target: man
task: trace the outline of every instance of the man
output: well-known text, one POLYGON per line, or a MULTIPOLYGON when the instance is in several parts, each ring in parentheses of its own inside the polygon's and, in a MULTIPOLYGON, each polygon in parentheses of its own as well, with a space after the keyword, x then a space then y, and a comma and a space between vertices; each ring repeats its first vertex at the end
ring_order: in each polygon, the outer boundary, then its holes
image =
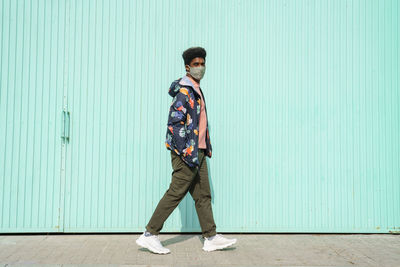
POLYGON ((184 51, 182 55, 184 61, 186 72, 185 76, 172 82, 168 94, 173 97, 169 112, 165 145, 170 152, 173 171, 170 186, 158 204, 143 234, 136 240, 137 244, 155 253, 164 254, 171 252, 168 248, 163 247, 158 237, 165 221, 189 191, 195 202, 196 211, 198 216, 204 240, 203 250, 212 251, 230 246, 236 243, 236 239, 228 239, 217 233, 212 211, 210 190, 206 157, 211 158, 212 150, 208 128, 205 101, 200 85, 200 80, 204 77, 206 51, 200 47, 193 47, 184 51))

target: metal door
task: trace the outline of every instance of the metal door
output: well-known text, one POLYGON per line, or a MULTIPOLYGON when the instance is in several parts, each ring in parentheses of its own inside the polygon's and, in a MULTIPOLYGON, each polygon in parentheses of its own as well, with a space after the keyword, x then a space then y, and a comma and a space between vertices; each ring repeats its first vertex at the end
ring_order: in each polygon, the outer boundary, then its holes
POLYGON ((6 233, 17 232, 58 232, 63 231, 62 206, 63 201, 62 180, 60 175, 63 167, 62 160, 62 146, 60 136, 64 128, 63 107, 64 74, 65 10, 64 1, 0 1, 0 141, 0 232, 6 233))

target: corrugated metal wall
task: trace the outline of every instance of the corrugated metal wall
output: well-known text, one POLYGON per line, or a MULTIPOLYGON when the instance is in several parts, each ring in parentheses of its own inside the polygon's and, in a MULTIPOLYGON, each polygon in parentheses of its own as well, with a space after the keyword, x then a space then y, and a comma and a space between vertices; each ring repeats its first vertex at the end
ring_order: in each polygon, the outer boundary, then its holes
MULTIPOLYGON (((181 52, 189 46, 201 45, 207 49, 207 71, 201 86, 206 97, 213 156, 208 160, 214 215, 218 231, 254 232, 395 232, 400 230, 400 180, 399 1, 305 1, 147 1, 17 1, 5 0, 0 3, 1 28, 0 103, 0 232, 86 232, 143 231, 158 202, 169 186, 172 170, 169 153, 164 146, 168 110, 172 99, 167 93, 171 81, 185 74, 181 52), (61 138, 62 130, 69 132, 69 142, 61 138)), ((201 231, 193 201, 189 193, 164 224, 163 231, 201 231)))

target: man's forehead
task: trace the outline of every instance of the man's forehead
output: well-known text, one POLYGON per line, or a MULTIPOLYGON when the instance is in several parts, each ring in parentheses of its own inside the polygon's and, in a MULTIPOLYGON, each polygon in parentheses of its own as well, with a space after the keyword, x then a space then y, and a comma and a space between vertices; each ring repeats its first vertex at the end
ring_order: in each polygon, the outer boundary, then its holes
POLYGON ((199 57, 195 57, 197 58, 192 59, 191 63, 200 62, 200 63, 205 61, 204 58, 199 57))

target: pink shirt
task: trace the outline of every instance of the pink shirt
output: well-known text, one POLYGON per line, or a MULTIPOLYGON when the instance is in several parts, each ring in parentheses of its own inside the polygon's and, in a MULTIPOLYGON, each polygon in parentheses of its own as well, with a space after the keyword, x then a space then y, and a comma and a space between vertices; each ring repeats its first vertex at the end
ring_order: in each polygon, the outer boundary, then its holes
POLYGON ((206 149, 206 142, 205 138, 206 136, 207 118, 205 109, 205 105, 202 94, 201 93, 199 89, 199 82, 198 84, 195 80, 188 76, 189 80, 190 79, 194 86, 197 93, 200 95, 201 99, 201 106, 199 120, 199 141, 198 148, 202 148, 206 149))

